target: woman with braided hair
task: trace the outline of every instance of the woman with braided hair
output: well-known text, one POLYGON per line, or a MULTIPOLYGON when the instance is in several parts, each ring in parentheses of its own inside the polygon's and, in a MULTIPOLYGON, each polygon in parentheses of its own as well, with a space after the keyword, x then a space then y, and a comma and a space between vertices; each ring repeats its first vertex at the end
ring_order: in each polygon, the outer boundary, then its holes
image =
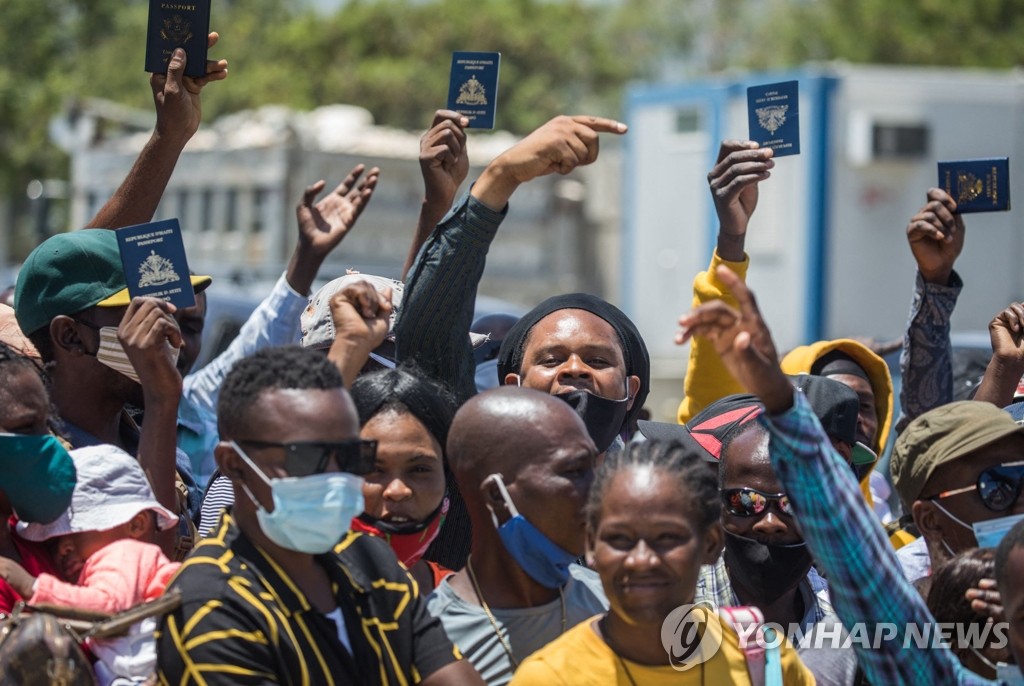
MULTIPOLYGON (((712 607, 692 606, 700 565, 715 562, 724 542, 720 519, 720 497, 715 479, 697 453, 674 441, 649 441, 631 444, 626 451, 608 454, 592 485, 588 505, 588 562, 599 573, 611 610, 582 623, 526 660, 515 675, 512 686, 562 684, 674 685, 689 684, 750 684, 746 659, 734 630, 720 621, 712 607)), ((814 683, 813 679, 788 643, 782 642, 780 653, 784 684, 814 683)))

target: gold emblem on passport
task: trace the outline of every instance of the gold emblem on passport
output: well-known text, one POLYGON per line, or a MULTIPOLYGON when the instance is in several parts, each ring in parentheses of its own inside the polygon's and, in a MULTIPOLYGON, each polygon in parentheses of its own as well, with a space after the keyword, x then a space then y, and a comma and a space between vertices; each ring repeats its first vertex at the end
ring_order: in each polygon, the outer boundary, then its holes
POLYGON ((163 27, 160 32, 161 39, 172 43, 176 46, 180 46, 186 43, 192 38, 192 34, 190 22, 184 20, 181 15, 176 14, 163 20, 163 27))
POLYGON ((773 134, 786 123, 786 114, 788 110, 788 105, 775 105, 755 109, 759 125, 770 133, 773 134))
POLYGON ((983 181, 970 172, 959 171, 957 175, 957 203, 972 201, 980 196, 984 189, 983 181))
POLYGON ((470 105, 475 106, 488 104, 485 90, 481 82, 474 76, 470 76, 472 77, 460 86, 459 93, 455 103, 462 105, 470 105))

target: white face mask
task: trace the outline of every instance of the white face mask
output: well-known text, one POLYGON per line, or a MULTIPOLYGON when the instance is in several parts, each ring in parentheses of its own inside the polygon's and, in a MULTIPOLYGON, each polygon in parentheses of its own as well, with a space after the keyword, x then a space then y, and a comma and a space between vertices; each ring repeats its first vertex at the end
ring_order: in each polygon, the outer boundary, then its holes
POLYGON ((302 477, 268 478, 235 442, 230 444, 254 472, 270 486, 274 505, 273 512, 267 512, 243 482, 242 487, 257 509, 257 517, 261 530, 272 542, 286 549, 309 554, 321 554, 330 551, 351 527, 351 520, 365 510, 362 489, 364 478, 347 472, 331 472, 302 477))
MULTIPOLYGON (((117 336, 118 327, 106 326, 98 329, 99 339, 99 345, 95 354, 97 361, 140 384, 140 379, 117 336)), ((168 343, 167 348, 172 364, 176 364, 180 351, 168 343)))

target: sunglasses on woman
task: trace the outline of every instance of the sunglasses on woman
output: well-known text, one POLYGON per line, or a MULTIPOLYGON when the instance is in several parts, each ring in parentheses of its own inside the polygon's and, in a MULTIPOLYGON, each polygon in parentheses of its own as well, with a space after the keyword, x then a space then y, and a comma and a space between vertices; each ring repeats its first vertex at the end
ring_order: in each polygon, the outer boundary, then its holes
POLYGON ((788 515, 792 515, 792 507, 788 496, 782 493, 770 494, 748 487, 740 488, 726 489, 722 491, 722 497, 726 510, 733 515, 743 517, 753 517, 762 514, 772 502, 776 503, 779 511, 788 515))
POLYGON ((1020 496, 1024 477, 1024 461, 1019 461, 987 468, 980 473, 975 484, 968 486, 943 492, 929 499, 940 499, 977 490, 979 496, 985 507, 994 512, 1003 512, 1012 507, 1020 496))
POLYGON ((375 465, 377 446, 377 441, 354 439, 349 441, 335 442, 308 442, 280 443, 249 440, 237 440, 237 444, 259 448, 283 448, 285 452, 285 469, 289 476, 296 477, 308 476, 324 472, 331 457, 335 456, 339 470, 361 476, 371 473, 375 465))

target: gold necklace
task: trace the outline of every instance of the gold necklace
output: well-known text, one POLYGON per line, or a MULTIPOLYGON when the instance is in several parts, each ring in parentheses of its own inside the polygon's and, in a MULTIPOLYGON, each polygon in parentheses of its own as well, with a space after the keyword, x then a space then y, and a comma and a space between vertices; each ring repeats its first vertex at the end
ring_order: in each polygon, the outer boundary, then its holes
MULTIPOLYGON (((513 653, 511 646, 503 635, 497 622, 484 598, 471 563, 471 554, 467 558, 466 568, 476 595, 498 639, 509 658, 514 670, 518 669, 519 664, 513 653)), ((567 620, 566 606, 563 589, 559 587, 559 593, 561 613, 561 633, 564 634, 566 630, 567 620)))

